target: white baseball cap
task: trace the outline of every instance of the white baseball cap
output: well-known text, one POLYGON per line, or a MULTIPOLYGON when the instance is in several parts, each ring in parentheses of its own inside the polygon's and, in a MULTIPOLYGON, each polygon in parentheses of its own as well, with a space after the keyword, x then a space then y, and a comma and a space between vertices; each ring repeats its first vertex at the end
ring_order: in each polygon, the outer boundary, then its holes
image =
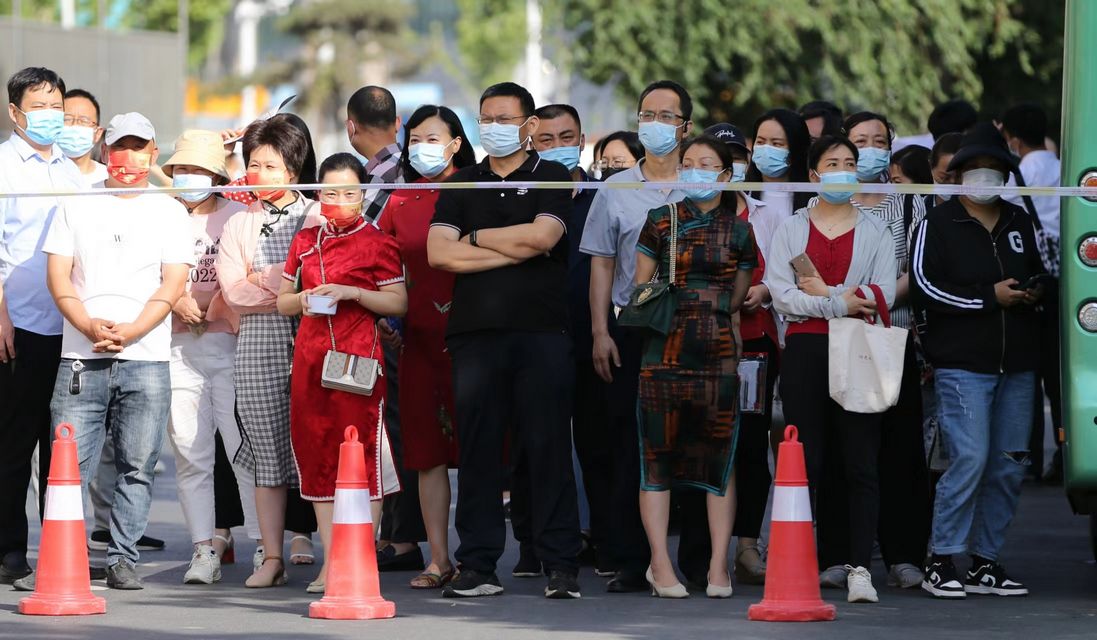
POLYGON ((155 131, 153 125, 145 116, 135 111, 114 116, 110 121, 105 131, 105 141, 108 146, 113 145, 119 140, 128 136, 134 136, 144 140, 155 140, 155 131))

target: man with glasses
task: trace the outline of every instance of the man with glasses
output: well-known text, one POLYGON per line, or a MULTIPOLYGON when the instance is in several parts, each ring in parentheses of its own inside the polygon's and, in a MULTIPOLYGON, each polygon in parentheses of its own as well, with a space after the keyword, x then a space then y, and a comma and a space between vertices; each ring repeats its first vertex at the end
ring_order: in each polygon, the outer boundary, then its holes
POLYGON ((107 180, 107 171, 105 165, 92 159, 93 150, 101 141, 104 129, 99 125, 100 115, 99 103, 91 93, 82 89, 71 89, 64 94, 64 126, 57 142, 63 153, 75 163, 84 179, 85 186, 89 188, 107 180))
MULTIPOLYGON (((616 326, 616 309, 626 306, 634 286, 637 238, 650 210, 685 197, 675 190, 601 189, 592 203, 579 248, 591 257, 590 298, 593 369, 609 386, 608 403, 610 449, 613 453, 609 521, 616 528, 608 533, 608 561, 617 573, 607 585, 608 592, 619 593, 649 589, 644 573, 650 561, 650 550, 639 513, 640 460, 637 445, 637 400, 643 333, 616 326)), ((674 81, 664 80, 650 84, 640 96, 638 112, 639 138, 646 152, 639 163, 608 178, 606 183, 676 182, 679 162, 678 146, 691 131, 692 101, 687 91, 674 81)), ((707 583, 707 569, 702 574, 701 584, 707 583)))
MULTIPOLYGON (((461 544, 454 555, 461 567, 460 576, 443 591, 446 598, 496 595, 504 591, 494 571, 505 546, 506 529, 501 498, 506 431, 512 429, 513 450, 531 452, 527 460, 532 544, 550 577, 544 593, 549 598, 578 598, 577 563, 580 541, 570 430, 573 367, 567 308, 567 227, 573 208, 570 189, 496 188, 441 191, 427 241, 428 259, 432 267, 457 273, 447 332, 447 344, 453 363, 455 409, 460 454, 456 525, 461 544)), ((452 175, 450 182, 571 182, 567 168, 525 150, 540 128, 531 94, 516 83, 503 83, 487 88, 480 100, 480 140, 489 157, 452 175)))

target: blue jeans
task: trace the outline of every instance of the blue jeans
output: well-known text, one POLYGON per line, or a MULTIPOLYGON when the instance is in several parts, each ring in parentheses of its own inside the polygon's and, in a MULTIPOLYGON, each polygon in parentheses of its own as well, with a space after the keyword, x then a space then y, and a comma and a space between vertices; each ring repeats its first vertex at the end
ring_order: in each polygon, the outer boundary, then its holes
POLYGON ((117 475, 110 521, 111 542, 107 551, 108 567, 123 559, 136 563, 139 557, 136 545, 147 525, 155 467, 168 422, 171 397, 169 363, 110 359, 94 359, 81 361, 85 367, 81 373, 79 393, 72 393, 73 359, 63 359, 59 368, 51 404, 52 421, 55 425, 65 421, 74 425, 82 485, 86 489, 91 478, 95 475, 108 429, 114 446, 117 475))
POLYGON ((931 545, 933 553, 943 555, 968 552, 990 560, 997 560, 1007 530, 1016 511, 1025 470, 1029 463, 1029 438, 1032 422, 1035 381, 1033 372, 1009 374, 982 374, 956 369, 936 369, 935 384, 940 424, 951 465, 938 482, 931 545))

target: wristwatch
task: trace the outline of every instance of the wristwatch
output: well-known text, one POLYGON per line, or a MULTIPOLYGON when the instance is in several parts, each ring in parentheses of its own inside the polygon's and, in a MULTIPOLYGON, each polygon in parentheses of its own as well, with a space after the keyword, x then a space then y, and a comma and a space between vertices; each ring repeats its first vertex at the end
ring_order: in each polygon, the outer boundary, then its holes
POLYGON ((472 230, 469 236, 469 241, 471 246, 478 247, 477 238, 477 230, 472 230))

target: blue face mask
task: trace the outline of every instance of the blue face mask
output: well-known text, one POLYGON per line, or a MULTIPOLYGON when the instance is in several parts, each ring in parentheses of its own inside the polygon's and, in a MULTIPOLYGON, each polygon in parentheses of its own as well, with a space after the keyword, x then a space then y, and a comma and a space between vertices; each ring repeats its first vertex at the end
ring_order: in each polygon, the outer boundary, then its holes
POLYGON ((487 154, 493 157, 507 157, 522 148, 519 131, 519 125, 506 125, 494 122, 490 124, 481 124, 479 128, 480 142, 487 154))
POLYGON ((58 146, 67 157, 72 158, 79 158, 89 153, 94 145, 94 141, 95 129, 90 127, 76 126, 65 126, 55 141, 58 146))
POLYGON ((638 129, 639 140, 646 150, 659 157, 665 156, 675 149, 679 145, 678 134, 678 127, 656 121, 640 123, 638 129))
POLYGON ((19 109, 26 116, 27 126, 24 132, 31 141, 39 145, 51 145, 56 141, 64 127, 64 111, 57 109, 48 109, 26 112, 19 109))
POLYGON ((752 158, 755 165, 764 176, 771 178, 776 178, 782 176, 788 171, 789 165, 789 150, 768 145, 758 145, 753 148, 753 153, 752 158))
MULTIPOLYGON (((821 184, 848 184, 853 185, 858 183, 858 178, 856 173, 848 171, 836 171, 826 173, 818 174, 821 184)), ((819 197, 831 204, 843 204, 849 202, 854 192, 852 191, 819 191, 819 197)))
POLYGON ((570 171, 574 170, 578 165, 580 156, 580 150, 578 146, 566 146, 564 147, 555 147, 539 152, 540 157, 546 160, 554 161, 564 165, 570 171))
POLYGON ((748 165, 745 163, 732 163, 732 175, 730 181, 733 182, 741 182, 745 181, 746 173, 748 165))
POLYGON ((433 143, 414 143, 408 149, 409 161, 413 169, 423 177, 432 178, 442 173, 449 164, 449 160, 445 157, 445 149, 449 146, 433 143))
MULTIPOLYGON (((681 169, 679 173, 678 181, 682 183, 703 184, 716 182, 723 171, 706 170, 695 168, 681 169)), ((704 187, 706 188, 688 189, 681 191, 691 200, 698 202, 708 201, 715 197, 721 190, 704 187)))
POLYGON ((858 148, 857 177, 860 181, 864 182, 877 181, 880 176, 889 166, 891 154, 890 150, 873 147, 858 148))
POLYGON ((203 201, 209 196, 212 185, 212 177, 207 175, 197 174, 184 174, 174 173, 171 185, 175 188, 189 189, 175 195, 188 203, 197 203, 203 201))

